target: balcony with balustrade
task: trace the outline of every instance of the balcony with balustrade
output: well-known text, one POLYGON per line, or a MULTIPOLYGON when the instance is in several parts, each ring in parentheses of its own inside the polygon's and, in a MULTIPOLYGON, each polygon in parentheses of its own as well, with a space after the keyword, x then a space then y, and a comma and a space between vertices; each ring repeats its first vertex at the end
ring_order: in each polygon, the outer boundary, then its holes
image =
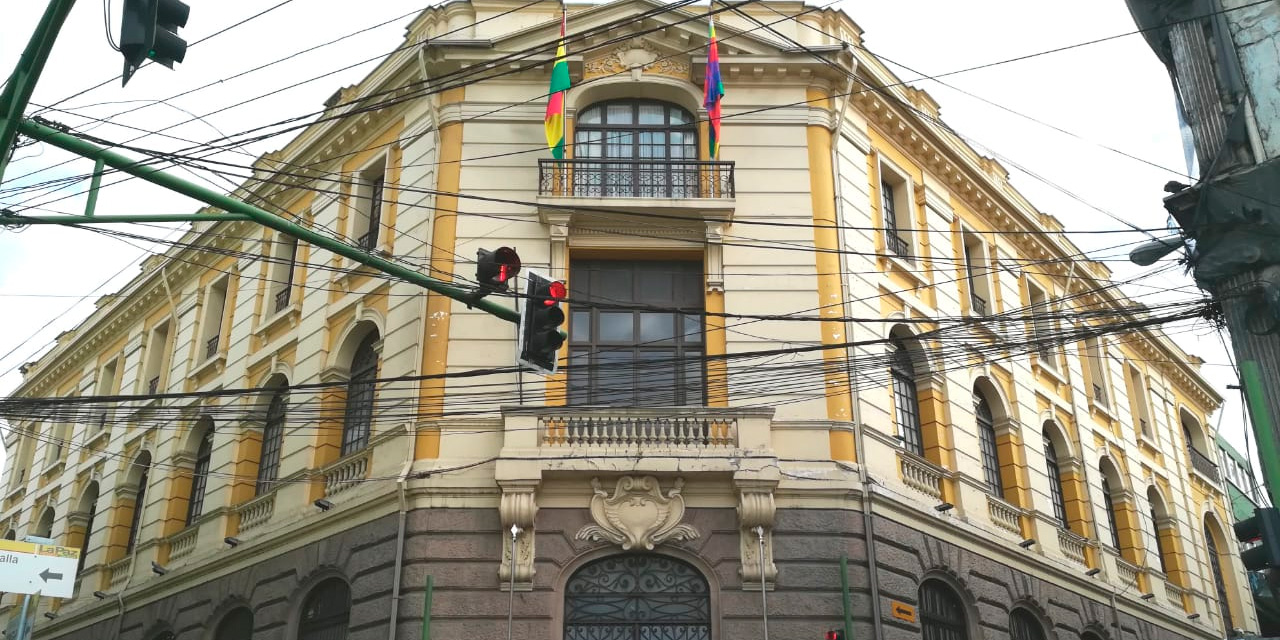
POLYGON ((734 471, 738 468, 767 465, 776 462, 772 449, 770 429, 774 410, 770 408, 644 407, 552 407, 521 406, 503 408, 504 440, 502 455, 507 466, 526 466, 525 472, 573 470, 608 471, 615 467, 619 470, 650 472, 680 469, 734 471))
POLYGON ((651 159, 592 159, 541 159, 538 165, 538 200, 543 216, 568 215, 572 217, 590 217, 593 223, 608 223, 611 211, 618 211, 617 223, 634 224, 637 220, 626 212, 643 212, 686 217, 692 220, 730 220, 734 211, 736 193, 734 162, 714 161, 651 159))
POLYGON ((1192 469, 1201 476, 1213 483, 1220 483, 1221 479, 1218 466, 1215 462, 1206 455, 1193 447, 1188 447, 1192 469))

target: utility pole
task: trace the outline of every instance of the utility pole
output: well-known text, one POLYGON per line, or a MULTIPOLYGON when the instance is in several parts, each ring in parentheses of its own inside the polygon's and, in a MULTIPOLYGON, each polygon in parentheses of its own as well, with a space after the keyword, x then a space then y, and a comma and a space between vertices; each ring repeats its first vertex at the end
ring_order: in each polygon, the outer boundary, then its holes
POLYGON ((1130 259, 1144 266, 1175 250, 1185 247, 1197 283, 1219 303, 1233 346, 1258 448, 1263 478, 1273 505, 1280 499, 1280 377, 1280 66, 1272 59, 1280 41, 1280 2, 1251 0, 1125 0, 1151 48, 1170 71, 1182 120, 1190 127, 1199 168, 1194 186, 1170 181, 1164 205, 1182 230, 1180 235, 1151 242, 1134 250, 1130 259))

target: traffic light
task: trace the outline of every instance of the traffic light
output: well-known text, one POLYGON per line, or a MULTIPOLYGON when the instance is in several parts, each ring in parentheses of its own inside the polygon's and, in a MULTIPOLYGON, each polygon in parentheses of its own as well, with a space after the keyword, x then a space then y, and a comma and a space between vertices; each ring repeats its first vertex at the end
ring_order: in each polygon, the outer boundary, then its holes
POLYGON ((550 280, 536 273, 530 272, 526 278, 525 300, 520 319, 519 362, 545 373, 553 373, 557 370, 558 352, 564 341, 558 327, 565 322, 565 315, 559 303, 567 297, 567 289, 563 282, 550 280))
POLYGON ((124 69, 122 79, 122 86, 127 84, 132 75, 145 60, 150 59, 172 69, 173 63, 183 61, 187 47, 186 41, 177 35, 177 30, 186 25, 190 12, 190 7, 180 0, 124 0, 121 22, 119 48, 124 57, 124 69))
POLYGON ((521 268, 520 258, 514 249, 507 247, 500 247, 493 251, 482 249, 477 249, 477 258, 476 279, 480 286, 479 295, 483 296, 495 291, 504 292, 509 288, 509 280, 519 273, 521 268))
POLYGON ((824 640, 844 640, 845 636, 843 630, 829 630, 825 633, 824 640))
POLYGON ((1258 546, 1242 551, 1240 555, 1242 563, 1247 570, 1254 571, 1271 568, 1280 568, 1280 510, 1275 507, 1255 508, 1255 516, 1236 522, 1234 528, 1237 540, 1241 542, 1259 541, 1258 546))

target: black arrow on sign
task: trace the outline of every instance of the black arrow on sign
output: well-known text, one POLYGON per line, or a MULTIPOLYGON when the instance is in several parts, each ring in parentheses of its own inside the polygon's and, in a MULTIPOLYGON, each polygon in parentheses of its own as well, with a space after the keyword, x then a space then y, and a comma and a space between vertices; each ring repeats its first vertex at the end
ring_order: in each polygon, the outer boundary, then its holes
POLYGON ((48 569, 44 569, 41 573, 37 574, 42 578, 43 581, 47 583, 50 579, 59 580, 63 579, 63 573, 53 573, 48 569))

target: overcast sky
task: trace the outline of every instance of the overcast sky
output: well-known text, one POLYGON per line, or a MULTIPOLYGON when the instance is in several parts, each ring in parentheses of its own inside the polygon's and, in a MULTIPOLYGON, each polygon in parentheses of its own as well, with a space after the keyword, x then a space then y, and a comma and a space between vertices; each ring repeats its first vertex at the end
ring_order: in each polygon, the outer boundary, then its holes
MULTIPOLYGON (((1123 258, 1132 244, 1145 238, 1125 227, 1157 228, 1165 225, 1161 186, 1170 179, 1188 180, 1168 74, 1138 34, 1074 46, 1136 30, 1123 0, 1083 0, 1069 4, 1007 0, 864 2, 839 3, 864 30, 864 46, 882 57, 901 78, 929 91, 941 103, 943 119, 985 154, 999 158, 1012 173, 1013 184, 1037 206, 1061 220, 1075 244, 1104 260, 1119 281, 1144 272, 1123 258), (953 89, 915 74, 936 75, 1066 47, 1071 48, 942 78, 953 89), (1070 234, 1100 229, 1117 233, 1070 234)), ((155 65, 141 70, 124 90, 119 85, 121 57, 108 46, 101 4, 81 1, 70 15, 32 99, 31 112, 111 78, 108 84, 58 105, 100 119, 134 108, 91 133, 115 141, 167 126, 259 96, 267 96, 167 131, 173 136, 199 142, 318 109, 337 88, 359 81, 374 63, 340 69, 385 53, 400 44, 404 28, 423 3, 400 0, 369 2, 293 0, 245 24, 194 46, 174 72, 155 65), (260 71, 157 104, 152 103, 387 20, 389 24, 260 71), (322 78, 291 89, 286 86, 324 74, 322 78)), ((0 232, 0 395, 20 384, 17 367, 47 349, 59 332, 72 328, 92 310, 95 298, 118 289, 139 271, 136 265, 147 249, 83 230, 34 227, 20 233, 0 232)), ((1219 334, 1203 324, 1169 328, 1176 342, 1207 361, 1202 372, 1229 401, 1221 416, 1220 431, 1243 451, 1244 429, 1236 393, 1225 388, 1235 380, 1219 334)), ((135 179, 103 190, 97 209, 102 214, 191 212, 200 204, 135 179)), ((277 4, 278 0, 188 0, 193 9, 184 36, 192 43, 277 4)), ((24 174, 62 162, 70 156, 44 144, 18 149, 4 186, 87 173, 92 163, 82 159, 22 179, 24 174)), ((44 2, 9 2, 0 29, 0 73, 9 74, 38 19, 44 2)), ((1196 292, 1190 278, 1166 260, 1166 274, 1146 279, 1125 290, 1139 300, 1187 299, 1196 292)), ((60 212, 81 212, 85 199, 80 195, 47 205, 60 212)), ((54 111, 44 116, 89 130, 93 121, 54 111)), ((186 143, 154 135, 137 144, 175 150, 186 143)), ((245 149, 255 155, 284 145, 278 137, 245 149)), ((733 145, 731 126, 725 124, 725 145, 733 145)), ((0 195, 1 204, 12 207, 18 199, 0 195)), ((69 193, 65 191, 38 200, 43 203, 69 193)), ((226 160, 247 163, 243 154, 226 160)))

